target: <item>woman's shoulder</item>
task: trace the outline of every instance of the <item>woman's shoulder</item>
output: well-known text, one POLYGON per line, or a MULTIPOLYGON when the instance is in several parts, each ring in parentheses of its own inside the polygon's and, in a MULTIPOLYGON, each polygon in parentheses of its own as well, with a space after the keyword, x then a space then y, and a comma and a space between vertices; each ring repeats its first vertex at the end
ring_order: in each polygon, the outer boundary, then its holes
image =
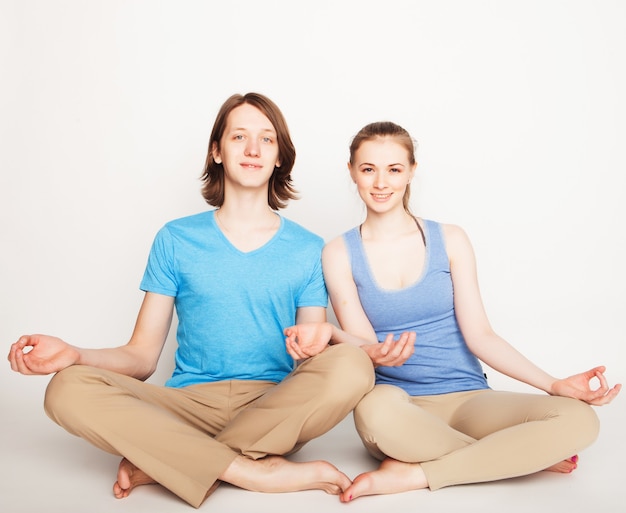
POLYGON ((328 262, 332 261, 336 262, 339 260, 347 262, 348 252, 348 244, 347 240, 356 233, 357 233, 358 227, 354 227, 346 232, 333 238, 326 243, 323 249, 323 259, 328 262))
POLYGON ((456 237, 465 233, 463 229, 460 225, 451 223, 447 223, 427 218, 421 218, 420 216, 419 221, 427 228, 436 229, 440 230, 443 235, 446 236, 456 237))
POLYGON ((341 252, 345 251, 345 247, 344 234, 337 236, 327 242, 324 247, 324 252, 331 255, 341 251, 341 252))
POLYGON ((335 237, 328 241, 325 245, 325 251, 327 247, 329 252, 345 251, 346 247, 346 240, 354 239, 354 236, 358 234, 358 227, 353 227, 347 231, 335 237))
POLYGON ((467 234, 464 228, 457 224, 449 223, 439 223, 445 246, 449 257, 452 258, 460 256, 466 256, 471 249, 471 243, 467 234))
POLYGON ((464 229, 460 225, 451 223, 438 223, 442 232, 446 238, 453 238, 466 237, 466 233, 464 229))

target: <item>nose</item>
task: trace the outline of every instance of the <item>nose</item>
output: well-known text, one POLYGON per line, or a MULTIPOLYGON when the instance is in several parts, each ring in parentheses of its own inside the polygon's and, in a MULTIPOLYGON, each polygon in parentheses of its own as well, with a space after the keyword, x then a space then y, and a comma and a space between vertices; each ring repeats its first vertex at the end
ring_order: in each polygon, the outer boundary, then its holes
POLYGON ((259 157, 260 153, 260 148, 257 141, 252 139, 250 139, 247 144, 246 147, 245 152, 247 156, 259 157))
POLYGON ((377 172, 375 175, 374 180, 374 187, 378 189, 382 189, 386 186, 384 173, 377 172))

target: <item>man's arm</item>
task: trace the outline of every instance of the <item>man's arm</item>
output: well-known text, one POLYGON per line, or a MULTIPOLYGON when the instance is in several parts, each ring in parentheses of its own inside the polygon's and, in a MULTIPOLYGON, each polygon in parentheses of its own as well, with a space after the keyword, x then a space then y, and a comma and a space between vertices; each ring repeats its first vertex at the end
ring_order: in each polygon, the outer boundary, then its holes
POLYGON ((173 297, 148 292, 145 296, 130 341, 125 345, 113 348, 91 349, 71 345, 59 338, 45 335, 24 335, 11 346, 8 357, 12 370, 25 375, 38 375, 55 373, 71 365, 86 365, 110 370, 143 380, 147 379, 155 370, 171 324, 174 301, 173 297))

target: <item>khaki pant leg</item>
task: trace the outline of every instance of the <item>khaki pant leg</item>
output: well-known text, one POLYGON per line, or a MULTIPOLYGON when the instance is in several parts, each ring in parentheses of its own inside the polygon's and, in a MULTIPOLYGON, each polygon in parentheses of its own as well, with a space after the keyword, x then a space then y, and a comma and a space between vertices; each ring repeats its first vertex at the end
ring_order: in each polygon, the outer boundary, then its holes
MULTIPOLYGON (((376 385, 372 391, 365 396, 355 409, 354 416, 356 429, 363 443, 371 455, 380 460, 389 457, 400 461, 411 462, 429 461, 467 446, 474 442, 473 438, 449 426, 445 419, 445 415, 440 405, 433 411, 414 403, 413 398, 400 388, 392 385, 376 385)), ((438 403, 447 396, 433 396, 438 403)))
POLYGON ((293 452, 309 441, 327 432, 344 418, 373 386, 374 380, 373 367, 370 359, 362 349, 345 344, 337 344, 299 365, 288 377, 239 413, 225 429, 216 436, 217 440, 253 459, 257 459, 270 454, 283 455, 293 452))
POLYGON ((537 394, 524 394, 486 390, 471 395, 455 411, 449 421, 452 426, 477 440, 472 444, 432 461, 423 462, 422 467, 427 477, 431 490, 456 484, 484 482, 530 474, 542 470, 579 452, 595 440, 599 431, 599 421, 591 406, 575 399, 537 394))
MULTIPOLYGON (((236 453, 210 436, 215 431, 229 419, 217 403, 212 409, 198 402, 196 396, 209 394, 206 384, 201 395, 194 386, 188 389, 176 389, 154 385, 112 372, 81 366, 73 366, 55 374, 46 391, 45 408, 48 415, 68 432, 83 438, 105 451, 123 456, 154 479, 193 506, 198 507, 219 476, 236 457, 236 453)), ((223 391, 214 389, 216 398, 223 396, 223 391)), ((229 383, 217 383, 217 388, 224 388, 229 383)))

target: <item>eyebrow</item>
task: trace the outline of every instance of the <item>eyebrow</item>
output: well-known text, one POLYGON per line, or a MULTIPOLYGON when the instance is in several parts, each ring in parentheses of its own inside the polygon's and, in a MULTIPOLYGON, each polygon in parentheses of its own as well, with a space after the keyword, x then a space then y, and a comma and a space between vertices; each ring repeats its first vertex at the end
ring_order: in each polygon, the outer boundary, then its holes
MULTIPOLYGON (((398 162, 398 163, 387 164, 386 167, 405 167, 405 165, 401 163, 398 162)), ((361 166, 367 166, 376 167, 376 165, 372 163, 367 162, 363 162, 359 164, 359 168, 361 166)))
MULTIPOLYGON (((277 133, 275 129, 271 128, 265 128, 260 130, 263 132, 269 133, 273 133, 275 134, 277 133)), ((247 127, 234 127, 229 130, 234 131, 241 130, 245 131, 249 131, 249 128, 247 127)))

